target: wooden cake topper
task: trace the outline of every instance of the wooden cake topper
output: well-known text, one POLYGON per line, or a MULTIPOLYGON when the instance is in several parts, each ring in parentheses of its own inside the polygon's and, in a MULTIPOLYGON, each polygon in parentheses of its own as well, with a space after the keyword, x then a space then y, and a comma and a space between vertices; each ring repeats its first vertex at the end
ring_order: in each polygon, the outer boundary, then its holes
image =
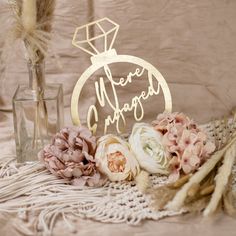
POLYGON ((101 107, 108 106, 112 109, 112 114, 109 114, 103 121, 99 120, 98 110, 95 105, 91 105, 88 109, 87 114, 87 127, 95 134, 99 123, 103 128, 103 134, 107 133, 107 130, 110 125, 115 125, 117 133, 122 133, 123 129, 121 128, 126 126, 126 118, 125 116, 127 112, 133 112, 134 119, 139 122, 144 118, 144 108, 142 102, 152 96, 160 94, 160 89, 162 89, 165 102, 165 110, 170 111, 172 110, 172 101, 170 91, 164 78, 158 70, 154 66, 142 59, 134 56, 126 55, 118 55, 115 49, 112 48, 119 28, 119 25, 107 18, 104 18, 80 27, 76 29, 72 42, 74 46, 86 52, 92 56, 91 59, 92 65, 81 75, 76 84, 73 91, 71 101, 71 114, 74 125, 80 125, 81 122, 78 107, 80 97, 83 87, 88 79, 99 69, 103 68, 111 89, 113 100, 110 99, 108 95, 104 78, 100 76, 99 80, 94 83, 94 87, 98 103, 101 107), (117 92, 117 87, 124 87, 135 82, 133 78, 141 78, 145 71, 147 74, 148 87, 135 96, 130 101, 123 104, 120 104, 117 92), (126 78, 120 78, 118 81, 113 78, 109 65, 118 62, 129 63, 137 65, 136 69, 128 74, 126 78), (94 27, 95 25, 100 31, 102 33, 94 37, 90 37, 90 27, 94 27), (104 43, 103 51, 99 51, 94 42, 99 39, 102 39, 104 43), (85 32, 85 38, 80 38, 81 31, 85 32), (108 42, 108 37, 112 36, 111 42, 108 42), (110 29, 106 29, 108 25, 110 29))

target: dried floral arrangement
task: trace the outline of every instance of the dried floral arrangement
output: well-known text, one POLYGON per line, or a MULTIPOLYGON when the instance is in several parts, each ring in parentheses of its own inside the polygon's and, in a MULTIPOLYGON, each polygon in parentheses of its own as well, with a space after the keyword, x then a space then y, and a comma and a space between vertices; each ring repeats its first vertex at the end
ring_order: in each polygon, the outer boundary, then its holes
POLYGON ((0 213, 9 217, 11 212, 17 214, 18 220, 13 227, 24 234, 34 234, 39 231, 45 235, 51 235, 58 217, 62 216, 63 225, 71 232, 78 232, 74 224, 81 216, 101 222, 122 223, 137 225, 144 220, 150 219, 157 220, 162 218, 190 212, 203 212, 204 216, 208 216, 221 209, 231 216, 235 215, 235 190, 236 184, 235 147, 236 135, 235 118, 216 121, 203 126, 198 125, 182 113, 162 113, 151 124, 143 123, 134 124, 132 132, 127 140, 112 134, 96 137, 85 127, 70 127, 64 128, 54 136, 51 143, 43 148, 38 155, 40 162, 20 164, 12 157, 0 162, 0 184, 1 188, 0 213), (192 155, 185 154, 186 149, 192 155))
MULTIPOLYGON (((126 63, 135 60, 143 69, 156 75, 156 79, 162 80, 162 88, 166 94, 165 99, 166 111, 158 116, 152 123, 135 123, 127 140, 111 133, 98 137, 94 136, 96 125, 85 127, 80 125, 79 116, 75 115, 78 107, 77 92, 81 90, 83 84, 77 84, 72 96, 72 119, 74 115, 76 127, 65 127, 53 137, 52 141, 37 154, 42 166, 38 162, 17 167, 13 159, 0 164, 0 171, 2 194, 0 201, 0 212, 19 212, 18 196, 24 198, 20 206, 24 213, 22 218, 27 219, 29 212, 37 213, 34 225, 38 230, 43 229, 49 235, 52 231, 57 217, 60 213, 65 223, 71 227, 65 215, 72 214, 76 217, 81 216, 89 217, 104 222, 128 222, 136 225, 143 219, 159 219, 166 216, 182 214, 184 212, 202 211, 205 216, 212 215, 223 202, 223 209, 230 215, 234 215, 235 211, 234 201, 235 197, 232 188, 234 177, 232 173, 236 155, 235 144, 236 140, 235 119, 211 123, 207 130, 196 123, 185 114, 178 112, 170 113, 172 104, 168 86, 157 70, 144 61, 138 58, 125 55, 117 55, 113 49, 114 61, 124 59, 126 63), (209 128, 213 134, 209 135, 209 128), (136 203, 136 198, 141 200, 136 203)), ((44 58, 49 38, 51 19, 55 1, 29 1, 24 1, 12 1, 12 5, 16 15, 16 35, 24 41, 25 46, 30 63, 38 63, 44 58)), ((150 83, 147 94, 144 90, 139 97, 135 97, 141 105, 141 98, 146 99, 150 96, 159 94, 159 83, 156 91, 153 85, 152 77, 148 77, 150 83)), ((137 101, 130 107, 128 103, 122 110, 117 104, 114 114, 114 118, 124 118, 122 111, 136 109, 137 101)), ((98 65, 107 69, 106 73, 110 72, 105 60, 101 57, 98 65)), ((133 79, 131 75, 126 81, 122 78, 118 84, 123 86, 133 79)), ((47 112, 44 108, 43 102, 39 102, 38 108, 43 110, 44 115, 42 121, 46 116, 47 112)), ((116 23, 110 31, 116 34, 118 29, 116 23)), ((41 121, 36 114, 36 124, 41 121)), ((142 74, 137 67, 136 74, 142 74)), ((86 42, 91 43, 87 34, 86 42)), ((114 86, 114 82, 110 76, 110 81, 114 86)), ((108 53, 114 41, 112 40, 108 53)), ((83 82, 89 78, 83 77, 83 82)), ((108 96, 105 90, 103 96, 108 96)), ((102 30, 104 36, 106 32, 102 30)))
POLYGON ((134 124, 133 129, 128 141, 114 135, 110 134, 97 138, 85 127, 74 127, 66 128, 56 135, 51 144, 45 147, 39 154, 39 158, 52 173, 68 180, 75 185, 101 186, 108 181, 129 181, 134 180, 141 191, 152 196, 153 200, 153 207, 159 211, 166 209, 176 211, 182 208, 192 211, 200 211, 204 209, 204 215, 209 215, 215 212, 222 199, 224 208, 227 214, 233 215, 235 211, 231 184, 232 180, 231 173, 235 159, 236 154, 235 145, 236 138, 235 129, 235 120, 224 121, 228 123, 220 123, 214 122, 215 126, 211 128, 214 136, 218 136, 216 144, 211 140, 205 130, 199 126, 185 114, 176 112, 174 113, 165 112, 158 115, 156 120, 152 124, 142 123, 138 123, 134 124), (168 176, 168 183, 156 189, 151 188, 149 176, 158 174, 168 176), (218 132, 219 126, 229 127, 222 132, 218 132))
POLYGON ((44 100, 45 82, 44 65, 49 43, 51 38, 52 23, 55 6, 55 0, 9 0, 9 4, 12 10, 14 17, 14 25, 12 30, 13 40, 20 40, 24 46, 25 56, 28 66, 29 74, 32 78, 29 83, 29 87, 34 91, 36 104, 36 108, 34 116, 34 124, 32 148, 36 149, 44 144, 42 130, 48 131, 50 125, 48 119, 48 112, 46 104, 44 100), (42 144, 39 145, 39 139, 42 144))
POLYGON ((177 210, 181 208, 185 208, 191 212, 199 212, 203 210, 203 216, 209 216, 216 212, 221 205, 223 210, 230 216, 235 216, 236 210, 234 203, 235 196, 235 192, 232 191, 232 184, 234 181, 235 176, 232 176, 232 170, 235 163, 236 152, 235 145, 236 140, 235 123, 235 113, 231 120, 225 119, 221 121, 216 121, 212 123, 210 128, 216 141, 216 150, 213 154, 209 156, 207 161, 194 173, 186 174, 175 182, 150 191, 150 192, 154 198, 154 205, 156 209, 163 210, 161 209, 177 210))

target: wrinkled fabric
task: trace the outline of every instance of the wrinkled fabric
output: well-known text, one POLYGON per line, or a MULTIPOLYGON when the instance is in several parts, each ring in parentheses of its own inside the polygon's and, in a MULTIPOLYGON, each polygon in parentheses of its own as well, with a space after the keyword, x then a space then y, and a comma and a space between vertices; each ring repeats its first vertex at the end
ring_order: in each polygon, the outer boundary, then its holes
MULTIPOLYGON (((145 0, 115 0, 99 0, 89 1, 73 0, 68 1, 57 0, 57 10, 54 28, 53 46, 47 59, 46 72, 46 80, 52 83, 56 82, 63 83, 64 88, 65 112, 65 124, 71 124, 69 113, 70 98, 72 90, 78 78, 91 63, 88 55, 71 46, 71 41, 75 28, 92 20, 107 16, 120 24, 120 29, 114 46, 119 54, 128 54, 140 57, 148 61, 158 68, 169 84, 173 100, 174 110, 183 112, 194 118, 197 122, 202 123, 208 121, 213 118, 225 115, 235 106, 236 96, 235 90, 236 86, 235 79, 236 69, 235 65, 236 59, 236 16, 235 12, 236 6, 236 0, 216 0, 212 1, 200 0, 145 0), (57 53, 56 58, 53 53, 57 53)), ((191 235, 223 236, 235 236, 235 219, 222 215, 211 220, 204 220, 200 217, 186 215, 179 217, 167 218, 160 221, 148 221, 138 227, 134 227, 124 224, 108 224, 91 221, 84 219, 79 219, 76 225, 79 235, 93 235, 114 236, 127 235, 144 236, 157 235, 161 236, 172 235, 178 236, 191 235)), ((0 65, 0 82, 5 77, 4 83, 0 87, 0 109, 11 110, 11 99, 18 83, 28 83, 28 77, 27 70, 22 51, 18 45, 12 45, 6 68, 0 65)), ((15 153, 12 113, 0 113, 0 158, 11 155, 15 153)), ((11 25, 7 19, 6 0, 0 0, 0 53, 3 46, 3 39, 6 34, 6 28, 11 25)), ((94 84, 91 78, 86 87, 80 106, 82 113, 82 120, 85 120, 85 107, 96 102, 94 92, 89 87, 94 84)), ((13 215, 10 219, 0 216, 0 235, 17 235, 12 225, 16 221, 20 221, 13 215)), ((156 116, 156 109, 162 112, 163 105, 161 100, 155 98, 146 109, 147 116, 145 121, 152 121, 156 116)), ((74 235, 59 221, 55 228, 55 235, 74 235)), ((123 100, 128 95, 135 94, 136 87, 132 87, 127 91, 120 91, 123 100)), ((122 70, 113 72, 119 76, 122 70)), ((132 117, 127 117, 129 122, 132 117)))

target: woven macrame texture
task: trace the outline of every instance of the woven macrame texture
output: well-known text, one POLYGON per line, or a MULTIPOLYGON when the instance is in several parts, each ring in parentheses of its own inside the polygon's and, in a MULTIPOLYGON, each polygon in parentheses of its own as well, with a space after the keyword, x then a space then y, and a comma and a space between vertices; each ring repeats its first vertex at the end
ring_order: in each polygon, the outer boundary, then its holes
MULTIPOLYGON (((0 164, 0 186, 1 190, 0 207, 0 213, 13 213, 17 215, 21 223, 17 226, 23 233, 40 231, 45 235, 51 234, 56 221, 61 217, 70 232, 75 231, 73 223, 79 217, 87 218, 102 222, 121 223, 136 225, 142 221, 148 219, 157 220, 164 217, 182 214, 184 210, 176 212, 164 210, 162 211, 157 211, 152 208, 152 202, 150 196, 141 193, 137 188, 134 182, 113 183, 109 182, 104 186, 100 188, 87 188, 79 189, 75 186, 71 186, 67 180, 59 179, 48 172, 42 164, 38 163, 20 165, 15 162, 15 158, 11 158, 6 160, 0 164)), ((150 176, 152 187, 157 187, 167 183, 167 177, 159 176, 150 176)), ((222 135, 216 136, 212 125, 206 126, 213 139, 217 139, 217 143, 222 142, 222 135)), ((220 126, 218 133, 224 133, 223 131, 226 127, 220 126)), ((236 180, 233 181, 233 190, 236 191, 236 180)), ((233 176, 236 177, 236 167, 233 168, 233 176)))

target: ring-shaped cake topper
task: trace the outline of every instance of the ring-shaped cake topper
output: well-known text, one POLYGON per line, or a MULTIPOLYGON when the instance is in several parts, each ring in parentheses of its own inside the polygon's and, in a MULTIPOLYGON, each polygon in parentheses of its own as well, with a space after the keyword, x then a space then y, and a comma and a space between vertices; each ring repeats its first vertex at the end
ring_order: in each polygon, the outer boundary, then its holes
MULTIPOLYGON (((165 110, 171 112, 172 108, 172 103, 171 94, 167 83, 162 75, 154 66, 142 59, 134 56, 126 55, 118 55, 112 47, 119 28, 119 25, 107 18, 104 18, 99 20, 77 28, 74 35, 72 42, 73 45, 92 55, 91 59, 92 65, 81 75, 76 84, 73 91, 71 101, 71 111, 72 121, 74 125, 81 125, 81 123, 78 106, 82 90, 86 82, 97 70, 102 69, 105 71, 106 77, 110 84, 113 95, 113 101, 109 98, 103 76, 95 84, 95 89, 98 103, 102 107, 108 105, 112 110, 113 114, 109 114, 103 121, 103 134, 107 133, 108 127, 111 125, 115 125, 117 133, 122 133, 123 131, 122 127, 126 127, 126 122, 125 113, 132 111, 136 121, 140 122, 143 118, 145 113, 142 102, 150 97, 160 94, 160 88, 163 92, 165 103, 165 110), (118 87, 124 87, 132 82, 133 77, 141 78, 145 71, 147 72, 148 87, 136 96, 133 97, 130 103, 120 104, 116 89, 118 87), (113 79, 113 77, 109 65, 120 62, 125 63, 130 63, 138 66, 134 71, 129 73, 126 78, 120 78, 118 81, 113 79), (96 39, 100 39, 104 39, 104 52, 99 52, 93 43, 96 39), (98 27, 102 33, 94 37, 90 37, 90 28, 95 26, 98 27), (85 31, 86 39, 80 39, 79 35, 81 31, 85 31), (107 37, 113 33, 112 41, 109 44, 107 37), (107 26, 111 28, 106 31, 107 26)), ((98 127, 99 119, 98 111, 95 105, 91 105, 88 109, 87 114, 87 127, 94 133, 96 133, 98 127)))

